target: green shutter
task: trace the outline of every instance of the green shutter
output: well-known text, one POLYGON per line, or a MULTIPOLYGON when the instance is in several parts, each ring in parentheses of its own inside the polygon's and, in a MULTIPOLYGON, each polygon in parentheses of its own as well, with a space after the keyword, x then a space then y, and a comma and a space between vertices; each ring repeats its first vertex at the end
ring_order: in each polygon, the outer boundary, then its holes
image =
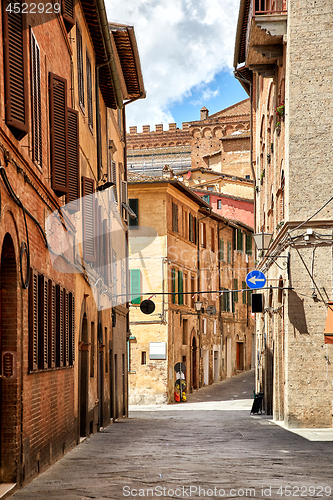
POLYGON ((130 272, 131 295, 131 303, 134 304, 140 304, 141 302, 141 270, 139 269, 131 269, 130 272))
POLYGON ((243 234, 241 230, 239 229, 237 229, 237 250, 239 251, 243 251, 243 234))
POLYGON ((246 288, 247 288, 246 282, 242 281, 242 290, 243 288, 242 296, 242 300, 243 304, 246 304, 247 302, 247 292, 246 288))
MULTIPOLYGON (((238 292, 233 292, 233 302, 238 302, 238 292)), ((233 280, 234 284, 233 289, 236 290, 238 290, 238 279, 235 279, 233 280)))
POLYGON ((184 301, 183 290, 183 273, 182 271, 178 271, 178 303, 179 305, 183 305, 184 301))
POLYGON ((208 195, 203 195, 203 197, 202 197, 205 202, 210 203, 210 196, 208 195))
POLYGON ((219 261, 224 261, 224 241, 225 240, 221 239, 219 241, 219 261))
POLYGON ((176 270, 174 269, 172 269, 172 302, 174 305, 176 302, 176 270))
POLYGON ((231 263, 231 242, 228 241, 227 244, 227 262, 230 263, 231 263))
POLYGON ((252 235, 250 234, 246 234, 246 254, 251 256, 252 254, 252 235))
POLYGON ((128 222, 129 227, 134 228, 139 226, 139 221, 138 214, 139 216, 138 209, 138 199, 130 199, 128 200, 129 206, 134 212, 137 216, 137 218, 136 219, 132 219, 130 216, 128 222))

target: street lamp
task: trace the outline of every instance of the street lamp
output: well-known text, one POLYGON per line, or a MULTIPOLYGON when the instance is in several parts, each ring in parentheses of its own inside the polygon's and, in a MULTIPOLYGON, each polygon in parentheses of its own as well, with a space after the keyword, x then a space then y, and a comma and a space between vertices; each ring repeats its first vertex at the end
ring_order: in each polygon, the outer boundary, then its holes
POLYGON ((197 313, 200 313, 202 309, 203 305, 203 302, 198 299, 198 300, 194 302, 195 309, 197 313))
POLYGON ((253 237, 254 241, 259 252, 262 252, 268 249, 271 241, 272 239, 273 233, 266 233, 262 232, 260 233, 254 234, 253 237))

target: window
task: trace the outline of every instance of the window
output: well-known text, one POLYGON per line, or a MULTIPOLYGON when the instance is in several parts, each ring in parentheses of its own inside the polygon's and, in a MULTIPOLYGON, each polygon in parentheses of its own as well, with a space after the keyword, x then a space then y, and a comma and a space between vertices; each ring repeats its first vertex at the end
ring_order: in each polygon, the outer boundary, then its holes
POLYGON ((177 303, 176 296, 176 269, 172 269, 171 272, 171 278, 172 284, 171 282, 172 288, 172 303, 175 304, 177 303))
POLYGON ((211 229, 211 248, 212 252, 215 252, 215 232, 213 226, 211 229))
POLYGON ((182 226, 183 224, 182 233, 184 238, 187 238, 188 230, 188 222, 187 213, 183 208, 182 215, 182 226))
POLYGON ((183 338, 182 343, 183 345, 187 345, 188 343, 188 319, 183 319, 183 338))
POLYGON ((77 54, 77 61, 78 83, 78 93, 79 103, 83 111, 85 110, 85 105, 84 86, 84 82, 83 59, 83 55, 82 34, 77 24, 76 29, 77 54))
POLYGON ((111 158, 110 163, 110 178, 109 180, 114 183, 114 186, 112 186, 112 190, 114 198, 114 201, 117 205, 118 203, 118 179, 116 162, 114 162, 111 158))
POLYGON ((52 188, 58 196, 68 194, 69 188, 68 148, 68 123, 67 100, 67 80, 50 72, 49 77, 50 120, 50 135, 51 169, 51 178, 52 188))
POLYGON ((242 300, 243 304, 247 304, 247 287, 246 282, 242 281, 242 290, 243 288, 242 296, 242 300))
POLYGON ((28 132, 28 111, 27 78, 27 65, 26 42, 24 38, 25 22, 25 17, 22 13, 21 2, 18 2, 19 9, 17 13, 6 11, 6 7, 10 4, 7 1, 2 2, 3 8, 3 38, 8 42, 3 45, 4 55, 4 72, 5 94, 5 120, 7 125, 18 140, 22 139, 28 132))
POLYGON ((129 226, 131 229, 135 229, 138 228, 139 224, 139 220, 138 203, 138 199, 129 199, 129 206, 133 211, 136 215, 137 217, 138 218, 134 219, 130 217, 128 223, 129 221, 129 226))
POLYGON ((202 197, 205 202, 210 203, 210 195, 203 195, 202 197))
POLYGON ((178 233, 178 207, 176 204, 172 203, 172 231, 176 233, 178 233))
POLYGON ((32 157, 34 162, 37 163, 40 168, 42 168, 42 133, 41 110, 41 85, 40 62, 40 50, 34 34, 31 31, 31 81, 32 103, 32 157))
POLYGON ((230 310, 230 296, 229 298, 230 293, 228 289, 224 288, 222 290, 223 292, 221 296, 220 297, 220 307, 222 312, 229 312, 230 310))
POLYGON ((79 210, 80 206, 80 200, 79 165, 79 138, 78 115, 78 111, 69 108, 67 109, 68 115, 68 192, 66 195, 67 210, 73 212, 79 210))
POLYGON ((219 241, 219 260, 220 262, 224 261, 224 240, 220 238, 219 241))
POLYGON ((95 190, 94 184, 94 180, 86 177, 82 177, 82 193, 83 197, 82 204, 83 237, 83 255, 85 260, 89 262, 96 262, 96 243, 95 241, 96 237, 95 202, 95 198, 93 194, 95 190))
POLYGON ((178 271, 178 303, 179 305, 183 305, 184 304, 183 285, 183 273, 182 271, 178 271))
POLYGON ((236 250, 237 248, 237 229, 235 228, 233 228, 233 250, 236 250))
POLYGON ((231 263, 231 243, 229 240, 227 243, 227 262, 230 263, 231 263))
POLYGON ((122 216, 125 221, 127 221, 128 216, 127 215, 127 211, 125 207, 123 206, 128 204, 127 185, 127 181, 123 180, 121 180, 121 200, 122 216))
MULTIPOLYGON (((233 292, 233 302, 237 303, 238 301, 238 291, 234 291, 236 292, 233 292)), ((233 288, 234 290, 238 290, 238 279, 234 279, 233 282, 233 288)))
POLYGON ((202 328, 203 334, 207 334, 207 318, 202 318, 202 328))
POLYGON ((184 297, 184 305, 188 305, 188 296, 187 291, 188 293, 188 286, 187 275, 185 272, 183 278, 184 297))
POLYGON ((72 366, 74 362, 75 339, 74 308, 74 295, 64 288, 56 284, 51 280, 31 269, 29 293, 29 371, 57 368, 65 366, 72 366))
POLYGON ((189 217, 189 240, 190 242, 194 242, 194 238, 193 221, 193 216, 190 212, 189 217))
POLYGON ((86 62, 87 84, 87 97, 88 119, 88 125, 92 130, 93 126, 93 110, 92 79, 92 75, 91 62, 88 53, 86 53, 86 62))
POLYGON ((200 232, 201 246, 204 248, 206 248, 206 225, 205 223, 201 223, 200 228, 200 232))
POLYGON ((246 254, 251 256, 252 254, 252 235, 250 234, 246 234, 246 254))
POLYGON ((223 200, 219 199, 217 201, 217 208, 219 211, 222 207, 222 201, 223 200))
POLYGON ((243 251, 243 234, 241 230, 239 229, 237 229, 237 250, 239 251, 243 251))
POLYGON ((146 351, 142 351, 141 354, 141 365, 146 365, 146 351))
POLYGON ((74 25, 75 23, 74 4, 74 0, 62 0, 61 4, 62 8, 62 14, 64 22, 67 32, 69 32, 74 25))

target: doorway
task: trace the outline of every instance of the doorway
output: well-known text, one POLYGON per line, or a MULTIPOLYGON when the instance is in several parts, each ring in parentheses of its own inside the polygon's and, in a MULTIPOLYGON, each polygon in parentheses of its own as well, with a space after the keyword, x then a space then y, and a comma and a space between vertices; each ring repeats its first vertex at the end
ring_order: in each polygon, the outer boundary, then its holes
POLYGON ((17 465, 19 461, 19 439, 16 429, 20 429, 20 422, 17 393, 18 387, 16 358, 17 354, 17 289, 18 285, 17 280, 17 273, 15 253, 13 241, 9 233, 7 233, 4 238, 1 255, 0 282, 1 286, 0 291, 0 297, 1 303, 0 312, 1 316, 0 339, 1 370, 0 385, 0 463, 1 469, 0 482, 12 483, 17 481, 17 465), (9 407, 13 408, 13 412, 3 411, 9 407))
POLYGON ((236 345, 236 367, 237 371, 243 371, 244 369, 244 343, 242 342, 237 342, 236 345))
POLYGON ((219 380, 219 352, 215 350, 214 351, 214 356, 213 360, 214 366, 213 364, 214 374, 214 382, 218 382, 219 380))
POLYGON ((88 391, 89 367, 88 334, 88 326, 87 317, 84 312, 81 329, 81 337, 82 343, 81 347, 79 351, 79 382, 78 386, 79 392, 79 431, 80 437, 87 437, 87 424, 88 402, 88 391))
POLYGON ((193 337, 192 344, 192 385, 193 389, 197 389, 198 388, 197 379, 197 348, 196 341, 195 337, 193 337))

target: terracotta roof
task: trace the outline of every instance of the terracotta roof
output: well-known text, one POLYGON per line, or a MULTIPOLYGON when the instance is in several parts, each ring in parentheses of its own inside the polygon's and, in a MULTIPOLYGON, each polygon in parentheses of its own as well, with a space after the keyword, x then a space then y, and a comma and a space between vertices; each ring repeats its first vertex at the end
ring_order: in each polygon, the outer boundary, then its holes
POLYGON ((127 173, 127 181, 130 183, 149 182, 155 182, 162 179, 158 176, 151 176, 143 174, 138 174, 140 173, 130 171, 128 168, 127 173))

